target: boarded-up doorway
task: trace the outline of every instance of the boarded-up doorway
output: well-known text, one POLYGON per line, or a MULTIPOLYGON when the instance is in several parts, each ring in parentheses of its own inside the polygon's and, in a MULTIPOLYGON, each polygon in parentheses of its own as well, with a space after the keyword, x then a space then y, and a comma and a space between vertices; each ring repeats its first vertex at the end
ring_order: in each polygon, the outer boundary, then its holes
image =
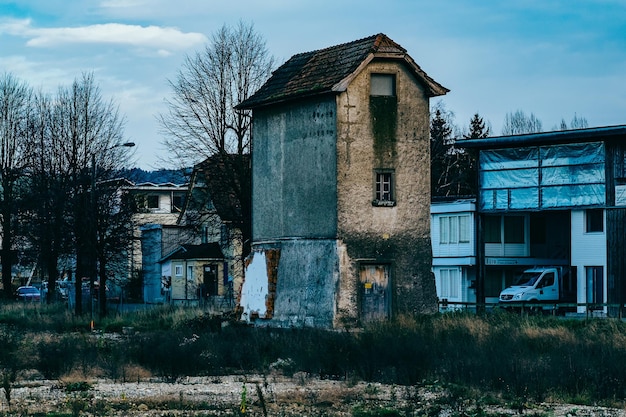
POLYGON ((361 321, 366 322, 384 320, 388 319, 390 314, 389 265, 369 265, 365 264, 360 266, 360 271, 359 276, 360 280, 361 306, 361 321))
POLYGON ((218 295, 217 265, 211 264, 205 264, 203 267, 203 282, 205 290, 205 294, 202 294, 206 297, 209 297, 218 295))

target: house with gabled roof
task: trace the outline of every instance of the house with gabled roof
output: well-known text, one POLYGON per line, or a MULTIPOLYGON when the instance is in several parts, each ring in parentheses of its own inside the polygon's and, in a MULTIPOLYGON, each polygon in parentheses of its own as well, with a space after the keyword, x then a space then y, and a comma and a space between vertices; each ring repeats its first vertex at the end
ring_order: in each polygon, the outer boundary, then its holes
MULTIPOLYGON (((236 298, 240 290, 243 279, 245 257, 249 254, 251 221, 250 216, 250 155, 228 154, 216 154, 195 165, 190 179, 187 196, 177 224, 184 229, 187 243, 204 245, 216 244, 223 255, 217 270, 217 283, 214 291, 210 292, 209 297, 236 298)), ((231 309, 235 306, 227 303, 231 309)))
POLYGON ((430 207, 429 98, 448 93, 447 89, 435 81, 410 57, 405 49, 383 34, 315 51, 297 54, 284 63, 254 95, 237 106, 252 111, 252 251, 241 295, 240 310, 243 318, 274 326, 348 327, 391 318, 398 315, 437 311, 437 303, 434 280, 431 270, 430 207))

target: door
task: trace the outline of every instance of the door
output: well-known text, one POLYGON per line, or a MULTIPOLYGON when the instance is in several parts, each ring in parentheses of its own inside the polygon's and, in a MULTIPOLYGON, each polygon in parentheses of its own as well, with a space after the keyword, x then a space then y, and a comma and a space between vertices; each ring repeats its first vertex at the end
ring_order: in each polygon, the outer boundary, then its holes
POLYGON ((211 264, 206 264, 203 268, 203 281, 205 292, 202 297, 209 297, 218 295, 217 265, 211 264))
POLYGON ((388 319, 390 315, 390 298, 389 269, 389 265, 361 265, 360 270, 359 279, 361 299, 361 321, 368 322, 388 319))

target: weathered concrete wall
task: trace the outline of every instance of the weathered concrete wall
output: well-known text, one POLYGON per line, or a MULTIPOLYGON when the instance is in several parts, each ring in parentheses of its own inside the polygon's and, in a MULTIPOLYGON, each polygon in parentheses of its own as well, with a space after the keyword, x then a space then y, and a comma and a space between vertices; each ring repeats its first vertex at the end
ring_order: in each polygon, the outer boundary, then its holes
POLYGON ((252 163, 253 177, 253 241, 261 241, 287 237, 310 238, 334 238, 336 234, 336 118, 334 97, 297 104, 256 111, 254 115, 252 163))
POLYGON ((253 250, 259 253, 270 250, 280 252, 275 292, 270 289, 272 282, 265 277, 245 282, 243 292, 265 300, 267 309, 260 317, 277 326, 343 327, 363 324, 360 315, 360 264, 388 264, 392 314, 435 312, 437 307, 434 277, 431 272, 430 209, 429 102, 421 85, 402 65, 375 61, 352 81, 347 91, 336 97, 255 110, 252 159, 253 167, 253 250), (386 102, 370 102, 369 81, 371 72, 396 74, 397 95, 386 102), (381 207, 373 205, 376 168, 393 170, 395 207, 381 207), (383 107, 391 103, 393 112, 383 107))
POLYGON ((270 325, 276 327, 304 327, 333 328, 337 314, 338 298, 340 253, 342 252, 335 239, 284 239, 282 240, 266 241, 253 244, 253 251, 250 257, 241 292, 241 297, 238 304, 242 319, 260 325, 270 325))
POLYGON ((430 271, 431 253, 429 225, 430 197, 429 102, 422 87, 404 67, 395 63, 374 61, 352 81, 347 91, 338 97, 338 225, 338 234, 347 252, 343 257, 339 298, 341 302, 336 323, 356 320, 359 309, 356 285, 359 262, 383 263, 391 265, 392 309, 394 314, 436 311, 436 295, 434 279, 430 271), (370 103, 369 83, 370 73, 391 73, 396 75, 397 110, 386 115, 397 119, 382 122, 374 117, 382 117, 370 103), (395 207, 377 207, 373 205, 374 169, 393 169, 395 207))
POLYGON ((338 277, 338 266, 336 246, 336 240, 297 240, 281 242, 281 257, 278 269, 278 277, 275 302, 274 322, 284 327, 289 326, 322 327, 327 328, 332 327, 335 314, 335 302, 338 277))
POLYGON ((271 320, 271 325, 278 327, 315 327, 328 328, 332 327, 336 312, 336 298, 339 275, 336 240, 332 239, 297 239, 263 244, 255 246, 252 261, 247 270, 241 302, 242 318, 251 322, 253 317, 261 319, 257 324, 262 323, 264 319, 271 320), (267 263, 265 254, 274 253, 275 265, 267 263), (273 286, 272 274, 277 278, 273 286), (271 268, 278 268, 274 273, 271 268))

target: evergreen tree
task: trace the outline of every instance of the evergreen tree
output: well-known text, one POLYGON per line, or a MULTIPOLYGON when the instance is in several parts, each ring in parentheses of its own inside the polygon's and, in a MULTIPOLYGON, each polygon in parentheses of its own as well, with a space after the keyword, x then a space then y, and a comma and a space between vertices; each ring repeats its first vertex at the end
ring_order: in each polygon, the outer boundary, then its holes
POLYGON ((477 112, 473 117, 470 122, 470 128, 469 133, 464 135, 464 139, 482 139, 488 137, 490 133, 490 129, 485 123, 484 121, 477 112))
POLYGON ((437 108, 434 116, 431 121, 430 128, 431 171, 431 196, 439 196, 446 195, 451 173, 451 168, 449 165, 451 162, 449 154, 451 150, 452 137, 452 128, 444 116, 441 108, 437 108))
MULTIPOLYGON (((469 149, 460 149, 457 153, 457 172, 456 195, 476 195, 477 191, 477 151, 469 149)), ((464 139, 483 139, 488 137, 490 133, 490 129, 480 115, 476 112, 470 121, 469 132, 463 135, 464 139)))

